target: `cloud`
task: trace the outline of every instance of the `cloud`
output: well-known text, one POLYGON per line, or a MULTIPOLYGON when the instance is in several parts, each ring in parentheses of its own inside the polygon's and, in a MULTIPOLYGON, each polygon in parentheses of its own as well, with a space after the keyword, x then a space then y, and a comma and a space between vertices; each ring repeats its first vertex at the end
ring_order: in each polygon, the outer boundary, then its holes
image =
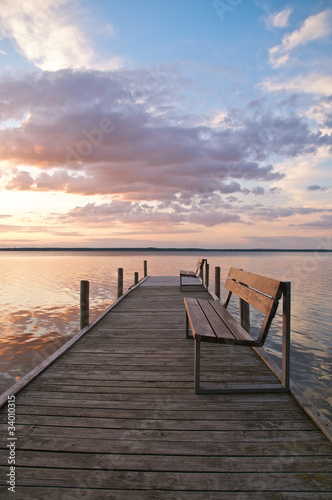
POLYGON ((177 193, 185 199, 197 193, 206 198, 215 192, 230 194, 244 190, 242 183, 248 180, 265 181, 277 180, 283 177, 267 160, 271 153, 301 154, 309 146, 314 147, 320 143, 316 137, 311 137, 308 126, 299 119, 275 119, 270 113, 250 120, 242 112, 242 120, 233 128, 229 126, 217 128, 198 124, 173 125, 163 113, 166 104, 178 99, 178 84, 173 75, 163 76, 163 86, 151 84, 151 76, 145 70, 100 72, 94 70, 84 71, 63 70, 56 72, 32 73, 22 78, 4 76, 0 81, 1 120, 17 119, 21 121, 21 126, 0 129, 0 157, 16 167, 7 183, 7 189, 19 190, 60 191, 85 195, 98 194, 122 195, 129 200, 172 199, 177 193), (271 137, 265 136, 267 130, 271 137))
POLYGON ((15 77, 7 75, 0 79, 0 121, 17 120, 21 125, 0 130, 0 156, 7 165, 2 172, 2 184, 7 190, 45 192, 59 191, 84 196, 102 195, 107 202, 87 204, 54 219, 54 223, 115 229, 125 225, 133 231, 153 232, 154 228, 161 227, 170 233, 184 229, 186 224, 193 228, 208 227, 279 219, 295 212, 258 208, 244 208, 240 202, 245 194, 262 195, 272 189, 277 193, 276 183, 286 177, 270 161, 278 156, 298 157, 315 153, 323 145, 329 145, 330 136, 310 128, 310 123, 303 117, 272 112, 262 104, 232 111, 235 120, 216 127, 208 124, 208 119, 191 121, 188 115, 183 120, 180 112, 174 110, 180 96, 181 83, 173 73, 162 72, 153 75, 156 84, 152 86, 152 76, 147 70, 127 71, 65 70, 54 72, 32 73, 15 77), (177 120, 175 126, 170 117, 170 107, 177 120), (253 218, 248 217, 253 209, 253 218))
POLYGON ((285 9, 280 12, 277 13, 273 13, 269 15, 266 21, 266 23, 268 27, 272 27, 283 28, 288 26, 289 24, 289 19, 291 12, 292 14, 292 9, 285 9))
POLYGON ((261 204, 256 205, 247 205, 243 207, 249 215, 250 220, 259 222, 270 221, 285 220, 283 219, 297 215, 306 216, 310 214, 326 212, 326 211, 330 212, 332 209, 320 209, 308 207, 294 207, 290 206, 286 207, 272 207, 264 206, 261 204))
POLYGON ((264 188, 260 186, 257 186, 252 189, 252 193, 256 195, 263 195, 265 194, 265 190, 264 188))
MULTIPOLYGON (((145 233, 152 232, 158 228, 163 228, 163 233, 175 233, 191 226, 213 227, 237 223, 249 225, 258 223, 280 221, 296 216, 306 216, 313 214, 331 212, 332 209, 293 206, 279 207, 264 206, 260 203, 245 205, 237 202, 237 198, 232 199, 225 202, 220 195, 215 195, 209 201, 196 197, 186 206, 179 200, 164 202, 157 205, 153 202, 133 202, 117 199, 102 204, 90 203, 83 206, 78 206, 63 214, 55 215, 54 220, 56 224, 84 227, 104 228, 115 229, 120 227, 122 232, 125 228, 130 226, 130 231, 139 232, 144 231, 145 233)), ((260 189, 255 188, 251 191, 255 194, 263 194, 260 189)), ((325 214, 321 217, 324 221, 325 214)))
POLYGON ((296 226, 313 227, 324 228, 328 229, 332 229, 332 215, 330 214, 326 214, 321 216, 321 219, 315 221, 299 224, 296 226))
POLYGON ((320 14, 312 15, 307 18, 299 29, 284 35, 281 44, 273 47, 269 51, 269 60, 272 67, 277 68, 284 65, 290 61, 290 53, 299 46, 308 44, 309 42, 320 39, 325 38, 331 34, 332 30, 332 12, 331 8, 319 13, 320 14))
POLYGON ((34 180, 30 174, 26 171, 24 170, 20 171, 16 170, 13 176, 7 184, 5 189, 12 190, 16 190, 20 191, 29 190, 32 186, 34 182, 34 180))
POLYGON ((59 222, 64 223, 98 227, 108 227, 129 225, 145 232, 154 231, 159 227, 166 233, 176 233, 186 228, 185 223, 210 227, 223 224, 243 222, 238 214, 226 210, 226 206, 219 197, 215 197, 212 204, 204 204, 201 200, 195 199, 189 206, 185 207, 178 202, 170 202, 166 204, 157 206, 153 204, 126 201, 115 199, 108 203, 98 205, 94 203, 89 203, 82 207, 76 207, 65 214, 61 214, 56 218, 59 222))
POLYGON ((282 81, 277 78, 268 78, 258 85, 263 90, 268 92, 289 91, 303 93, 315 94, 325 96, 331 96, 332 80, 332 75, 325 74, 314 71, 306 75, 301 75, 282 81))
POLYGON ((323 187, 316 184, 312 185, 309 185, 307 188, 308 191, 315 191, 319 190, 324 191, 326 190, 326 187, 323 187))
POLYGON ((12 39, 21 55, 37 67, 43 70, 55 71, 64 68, 99 67, 117 68, 122 64, 121 59, 117 57, 111 58, 107 61, 98 61, 89 41, 78 21, 83 16, 76 0, 24 0, 3 0, 0 4, 0 13, 1 33, 3 37, 8 37, 12 39))

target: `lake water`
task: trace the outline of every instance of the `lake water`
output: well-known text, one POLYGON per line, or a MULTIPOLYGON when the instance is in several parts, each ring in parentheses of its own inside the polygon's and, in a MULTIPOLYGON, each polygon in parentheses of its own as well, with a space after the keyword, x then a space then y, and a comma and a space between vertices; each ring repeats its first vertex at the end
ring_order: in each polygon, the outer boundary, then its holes
MULTIPOLYGON (((1 251, 0 256, 0 302, 2 313, 0 376, 0 393, 4 391, 50 355, 73 335, 79 331, 79 310, 80 280, 90 280, 90 322, 116 299, 117 268, 124 267, 124 290, 133 285, 134 272, 139 272, 139 278, 143 277, 143 261, 148 260, 148 275, 178 275, 180 269, 194 269, 199 256, 207 258, 210 265, 210 289, 214 291, 214 266, 221 266, 221 282, 223 283, 230 267, 236 267, 284 281, 291 281, 292 293, 291 378, 326 416, 332 420, 332 320, 331 313, 332 253, 302 252, 170 252, 60 251, 1 251)), ((275 361, 280 361, 280 341, 281 317, 279 314, 273 324, 274 334, 268 337, 266 349, 275 361)), ((227 293, 222 290, 222 301, 227 293)))

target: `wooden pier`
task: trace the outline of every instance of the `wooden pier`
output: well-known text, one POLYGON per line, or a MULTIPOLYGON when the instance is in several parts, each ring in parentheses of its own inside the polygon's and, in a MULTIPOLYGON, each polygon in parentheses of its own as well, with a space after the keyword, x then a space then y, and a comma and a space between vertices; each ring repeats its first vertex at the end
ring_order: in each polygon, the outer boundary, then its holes
MULTIPOLYGON (((179 277, 150 277, 142 281, 110 307, 100 320, 85 328, 68 344, 4 395, 16 393, 15 402, 15 494, 7 491, 8 457, 8 409, 5 403, 1 410, 1 498, 59 500, 73 499, 166 500, 325 499, 332 499, 332 445, 327 421, 311 408, 317 422, 310 418, 291 393, 251 394, 194 394, 194 354, 193 341, 185 338, 185 320, 184 297, 209 298, 207 290, 180 292, 179 277)), ((252 376, 255 380, 274 383, 275 377, 253 349, 205 344, 201 354, 202 371, 206 381, 212 380, 240 382, 252 376)), ((301 400, 299 391, 291 384, 295 396, 301 400)))

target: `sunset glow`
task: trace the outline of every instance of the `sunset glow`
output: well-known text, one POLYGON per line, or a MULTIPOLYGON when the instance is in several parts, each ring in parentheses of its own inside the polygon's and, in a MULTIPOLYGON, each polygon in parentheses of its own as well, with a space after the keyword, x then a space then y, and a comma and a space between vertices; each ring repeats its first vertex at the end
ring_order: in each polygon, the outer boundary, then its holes
POLYGON ((192 1, 116 0, 1 0, 0 5, 0 204, 1 248, 22 247, 162 247, 331 249, 332 203, 331 149, 332 143, 332 8, 329 0, 319 2, 290 0, 192 1))

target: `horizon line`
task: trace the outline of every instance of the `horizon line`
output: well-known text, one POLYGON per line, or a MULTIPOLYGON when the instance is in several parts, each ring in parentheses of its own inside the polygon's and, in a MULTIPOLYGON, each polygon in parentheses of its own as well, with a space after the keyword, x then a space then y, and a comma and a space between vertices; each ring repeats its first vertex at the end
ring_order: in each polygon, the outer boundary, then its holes
POLYGON ((74 247, 16 247, 0 248, 0 251, 141 251, 151 251, 155 252, 162 251, 173 251, 180 252, 186 251, 195 252, 193 251, 202 252, 275 252, 332 252, 332 249, 325 249, 321 248, 317 249, 305 249, 283 248, 245 248, 247 249, 239 248, 203 248, 187 247, 183 248, 175 247, 152 247, 147 247, 74 247))

